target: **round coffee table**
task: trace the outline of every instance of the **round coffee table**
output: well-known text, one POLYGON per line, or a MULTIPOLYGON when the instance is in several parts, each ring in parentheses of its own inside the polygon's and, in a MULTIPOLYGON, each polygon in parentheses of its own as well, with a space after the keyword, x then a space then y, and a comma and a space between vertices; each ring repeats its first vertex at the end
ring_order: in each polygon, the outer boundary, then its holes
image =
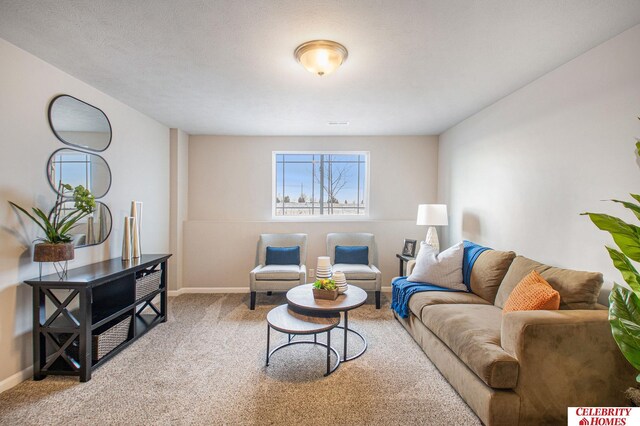
POLYGON ((285 304, 272 309, 267 316, 267 345, 266 366, 268 366, 270 358, 275 352, 285 347, 300 344, 312 344, 326 347, 327 351, 326 356, 326 372, 325 376, 327 376, 337 369, 341 361, 339 354, 331 345, 331 330, 340 324, 340 315, 336 312, 327 312, 322 315, 309 316, 291 310, 289 306, 285 304), (270 351, 270 330, 272 328, 282 333, 288 334, 288 341, 270 351), (292 335, 310 335, 314 334, 314 340, 292 341, 292 335), (317 341, 317 333, 327 332, 327 343, 325 344, 317 341), (335 353, 336 361, 335 365, 331 368, 330 355, 331 352, 335 353))
POLYGON ((288 291, 286 295, 289 306, 306 315, 311 316, 322 313, 337 312, 343 314, 343 325, 335 327, 344 329, 343 349, 342 362, 350 361, 359 357, 367 350, 367 341, 360 333, 348 327, 348 312, 363 305, 367 298, 367 293, 359 287, 352 285, 348 285, 348 289, 335 300, 314 299, 312 289, 313 284, 305 284, 293 288, 288 291), (352 333, 363 341, 363 349, 358 353, 349 357, 347 353, 348 333, 352 333))

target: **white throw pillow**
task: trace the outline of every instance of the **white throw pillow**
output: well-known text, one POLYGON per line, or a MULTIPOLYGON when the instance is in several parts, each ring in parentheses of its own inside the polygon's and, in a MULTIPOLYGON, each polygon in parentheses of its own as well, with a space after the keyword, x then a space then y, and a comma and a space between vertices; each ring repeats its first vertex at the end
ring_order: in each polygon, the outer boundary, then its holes
POLYGON ((416 264, 408 280, 412 282, 422 282, 456 290, 469 291, 463 281, 462 265, 463 261, 464 249, 463 241, 438 254, 434 248, 422 241, 420 250, 416 259, 416 264))

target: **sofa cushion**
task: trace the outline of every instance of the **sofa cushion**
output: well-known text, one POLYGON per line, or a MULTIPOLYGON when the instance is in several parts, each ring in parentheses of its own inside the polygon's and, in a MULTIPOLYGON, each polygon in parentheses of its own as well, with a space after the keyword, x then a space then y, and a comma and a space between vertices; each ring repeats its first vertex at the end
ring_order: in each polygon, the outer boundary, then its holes
POLYGON ((369 246, 343 246, 337 245, 335 248, 335 258, 334 262, 340 264, 357 264, 368 265, 369 263, 368 256, 369 258, 369 246))
POLYGON ((559 310, 560 297, 559 293, 551 287, 549 283, 541 277, 539 273, 534 270, 524 278, 513 290, 505 303, 503 310, 503 314, 508 312, 532 310, 559 310))
POLYGON ((355 264, 335 264, 332 269, 335 271, 340 271, 344 273, 347 281, 352 280, 376 280, 376 273, 369 265, 355 264))
POLYGON ((560 293, 560 309, 595 309, 599 293, 603 283, 603 278, 601 273, 570 270, 549 266, 521 256, 517 256, 512 263, 499 288, 495 301, 496 307, 503 308, 506 301, 517 284, 533 270, 537 271, 552 287, 560 293))
POLYGON ((470 280, 470 285, 471 291, 490 303, 494 303, 498 289, 516 255, 513 251, 508 251, 488 250, 481 253, 475 262, 471 271, 470 280))
POLYGON ((254 273, 257 280, 262 280, 279 281, 283 280, 286 281, 290 280, 292 281, 300 279, 300 267, 297 265, 268 265, 263 267, 254 273))
POLYGON ((477 304, 490 305, 490 303, 476 295, 470 293, 443 291, 425 291, 413 294, 409 300, 409 308, 411 312, 419 318, 421 318, 423 308, 433 305, 444 304, 477 304))
POLYGON ((501 335, 502 310, 492 305, 468 304, 439 304, 425 307, 422 311, 421 321, 444 343, 482 380, 490 387, 500 389, 513 389, 517 383, 519 367, 518 361, 502 348, 500 339, 501 335))
POLYGON ((300 265, 300 246, 284 247, 275 247, 267 246, 266 251, 266 256, 265 265, 300 265))
POLYGON ((437 249, 422 241, 418 255, 416 259, 416 264, 408 280, 412 282, 432 284, 441 287, 449 288, 454 290, 469 291, 463 281, 462 267, 464 252, 464 247, 462 242, 458 243, 444 251, 439 253, 437 249))

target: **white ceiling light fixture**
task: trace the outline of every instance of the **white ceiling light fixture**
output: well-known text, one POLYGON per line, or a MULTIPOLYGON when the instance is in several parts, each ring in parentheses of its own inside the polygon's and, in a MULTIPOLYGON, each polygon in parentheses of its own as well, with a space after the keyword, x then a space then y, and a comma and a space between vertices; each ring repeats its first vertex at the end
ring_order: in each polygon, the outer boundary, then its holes
POLYGON ((328 40, 312 40, 304 43, 297 47, 294 53, 296 60, 308 71, 321 76, 329 74, 336 70, 348 58, 348 51, 344 46, 336 42, 328 40))

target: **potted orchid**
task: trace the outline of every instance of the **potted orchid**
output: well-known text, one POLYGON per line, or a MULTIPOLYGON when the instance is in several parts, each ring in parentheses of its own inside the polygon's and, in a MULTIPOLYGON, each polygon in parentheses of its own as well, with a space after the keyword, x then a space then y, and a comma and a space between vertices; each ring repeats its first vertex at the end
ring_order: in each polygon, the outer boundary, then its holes
POLYGON ((60 182, 58 189, 58 194, 54 208, 47 214, 37 207, 32 207, 33 215, 20 206, 10 201, 10 204, 28 217, 44 232, 44 236, 36 239, 41 242, 34 246, 34 262, 60 262, 74 259, 74 248, 72 237, 69 233, 79 221, 94 211, 96 206, 95 197, 89 190, 80 185, 73 187, 71 185, 60 182), (65 209, 63 214, 63 204, 66 198, 70 198, 74 203, 74 210, 65 209))

